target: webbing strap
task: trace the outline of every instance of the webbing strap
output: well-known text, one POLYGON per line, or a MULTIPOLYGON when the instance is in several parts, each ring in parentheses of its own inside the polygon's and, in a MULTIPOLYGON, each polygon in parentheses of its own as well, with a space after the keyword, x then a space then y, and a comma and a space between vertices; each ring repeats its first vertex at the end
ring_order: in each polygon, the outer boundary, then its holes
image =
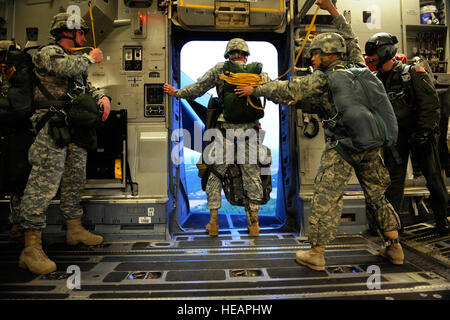
POLYGON ((394 244, 398 244, 400 243, 400 239, 398 238, 394 238, 396 239, 385 239, 385 243, 384 243, 386 247, 389 246, 393 245, 394 244))

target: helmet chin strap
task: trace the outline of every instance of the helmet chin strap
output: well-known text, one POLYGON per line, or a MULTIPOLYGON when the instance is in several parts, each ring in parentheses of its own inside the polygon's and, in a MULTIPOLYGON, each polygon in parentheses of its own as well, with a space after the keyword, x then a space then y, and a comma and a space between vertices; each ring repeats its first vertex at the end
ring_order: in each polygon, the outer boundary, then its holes
POLYGON ((324 55, 322 51, 320 51, 320 54, 321 62, 318 68, 319 70, 323 71, 327 69, 330 65, 339 60, 340 57, 338 56, 332 59, 328 60, 327 59, 327 64, 325 67, 324 62, 324 55))
POLYGON ((80 46, 76 41, 76 33, 77 29, 73 29, 75 30, 72 30, 72 37, 66 36, 62 34, 59 37, 58 41, 63 38, 67 39, 72 40, 73 44, 73 47, 76 48, 80 47, 80 46))
POLYGON ((393 60, 393 58, 392 58, 390 59, 389 59, 383 62, 380 59, 380 61, 376 67, 377 71, 385 72, 385 70, 383 70, 383 66, 388 62, 391 60, 393 60))

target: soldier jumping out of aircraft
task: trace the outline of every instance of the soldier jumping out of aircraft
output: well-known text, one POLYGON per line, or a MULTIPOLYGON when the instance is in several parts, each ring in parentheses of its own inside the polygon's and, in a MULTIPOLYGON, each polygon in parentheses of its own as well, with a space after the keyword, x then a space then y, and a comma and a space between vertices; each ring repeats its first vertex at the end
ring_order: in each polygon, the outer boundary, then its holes
POLYGON ((397 49, 398 38, 388 33, 377 33, 366 42, 365 49, 368 63, 376 67, 378 71, 377 75, 384 85, 394 109, 399 129, 396 149, 400 158, 399 162, 390 150, 385 150, 384 156, 386 165, 390 174, 391 184, 386 191, 386 196, 398 213, 401 208, 408 160, 411 153, 417 161, 424 176, 431 196, 431 203, 436 225, 436 231, 441 235, 449 235, 449 227, 447 217, 448 195, 440 163, 436 140, 439 131, 440 105, 439 99, 432 80, 426 70, 420 63, 412 66, 406 65, 394 59, 397 49))
MULTIPOLYGON (((256 72, 261 74, 264 81, 270 81, 269 75, 261 72, 262 65, 258 63, 246 65, 247 57, 250 53, 247 43, 243 39, 235 38, 228 42, 224 56, 228 61, 218 63, 194 83, 181 89, 177 89, 169 84, 164 84, 164 91, 171 96, 187 99, 194 99, 201 96, 215 86, 218 94, 220 107, 224 111, 218 116, 216 128, 223 132, 224 140, 215 142, 224 148, 223 154, 226 155, 226 149, 234 149, 234 142, 229 141, 225 138, 227 130, 234 130, 239 141, 241 137, 245 138, 245 133, 249 130, 259 131, 259 119, 264 116, 264 111, 249 108, 247 113, 236 119, 231 119, 231 114, 241 112, 241 107, 230 102, 225 95, 232 98, 237 97, 232 90, 230 94, 226 92, 226 82, 220 78, 228 68, 242 69, 255 67, 256 72)), ((245 164, 239 164, 241 170, 244 190, 248 199, 245 208, 247 215, 249 236, 259 236, 258 214, 263 196, 263 191, 260 176, 260 168, 257 163, 253 164, 249 161, 249 154, 257 154, 260 142, 258 138, 257 144, 245 143, 245 164)), ((218 212, 221 205, 221 196, 222 184, 221 180, 217 175, 224 176, 228 165, 223 161, 210 165, 214 173, 209 175, 206 186, 207 200, 207 207, 210 211, 210 221, 206 228, 209 236, 218 236, 218 212)), ((209 158, 214 159, 215 153, 213 147, 209 158)))
POLYGON ((85 185, 86 171, 87 148, 96 145, 95 127, 78 127, 72 122, 67 123, 65 117, 68 111, 63 108, 71 102, 73 111, 75 104, 81 108, 86 107, 97 121, 106 121, 110 110, 110 100, 102 91, 95 88, 87 80, 88 67, 103 60, 103 55, 101 49, 93 49, 87 54, 75 53, 69 49, 83 46, 86 42, 85 34, 89 29, 85 21, 80 18, 80 25, 72 29, 68 28, 69 17, 74 17, 67 13, 60 13, 52 18, 50 32, 56 42, 43 47, 33 54, 33 62, 35 66, 37 78, 40 82, 35 91, 35 104, 39 107, 31 119, 38 134, 29 151, 29 158, 32 168, 20 207, 21 215, 24 220, 22 224, 25 234, 25 247, 20 255, 19 266, 37 274, 46 274, 56 270, 56 264, 48 258, 42 249, 41 241, 42 231, 46 225, 46 211, 59 186, 61 187, 60 207, 67 224, 67 244, 72 245, 80 243, 87 245, 97 245, 103 243, 103 237, 91 233, 82 226, 81 221, 83 210, 80 204, 85 185), (99 105, 103 105, 103 116, 101 113, 99 105))
MULTIPOLYGON (((296 262, 315 270, 325 270, 324 254, 326 245, 334 239, 338 231, 343 205, 343 193, 354 169, 364 193, 367 202, 372 208, 386 245, 380 249, 380 255, 387 257, 393 264, 402 264, 404 259, 403 251, 398 238, 398 231, 400 227, 400 220, 392 205, 386 200, 384 193, 390 182, 388 172, 383 163, 381 146, 359 152, 345 149, 340 142, 347 137, 339 122, 333 100, 329 93, 330 84, 328 78, 329 72, 352 65, 364 68, 365 64, 359 45, 351 27, 337 10, 330 0, 319 0, 315 3, 329 12, 339 33, 320 33, 311 43, 310 49, 314 70, 313 74, 287 81, 272 82, 253 88, 249 86, 240 87, 235 91, 240 97, 252 94, 258 97, 263 96, 277 103, 293 104, 305 102, 313 106, 307 113, 317 113, 324 120, 326 140, 326 145, 315 181, 314 192, 308 230, 308 236, 312 248, 308 251, 297 251, 296 262)), ((386 97, 384 96, 392 114, 393 123, 395 124, 395 117, 386 97)), ((357 125, 358 119, 352 124, 357 125)), ((385 95, 384 90, 380 91, 385 95)))

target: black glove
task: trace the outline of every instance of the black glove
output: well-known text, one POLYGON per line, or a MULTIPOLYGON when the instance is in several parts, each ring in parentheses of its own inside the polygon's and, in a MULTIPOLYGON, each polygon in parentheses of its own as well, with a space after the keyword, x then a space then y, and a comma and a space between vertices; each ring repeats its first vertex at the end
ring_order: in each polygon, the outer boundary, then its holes
POLYGON ((430 130, 421 130, 423 131, 414 132, 411 137, 409 141, 413 146, 424 146, 429 141, 432 136, 432 131, 430 130))

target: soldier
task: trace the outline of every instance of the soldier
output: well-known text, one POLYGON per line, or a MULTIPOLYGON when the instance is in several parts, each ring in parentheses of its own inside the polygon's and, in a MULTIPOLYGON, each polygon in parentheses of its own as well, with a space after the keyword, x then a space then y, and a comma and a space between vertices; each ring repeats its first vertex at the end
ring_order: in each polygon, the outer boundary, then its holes
MULTIPOLYGON (((11 190, 9 185, 8 190, 11 191, 10 196, 10 213, 9 220, 12 225, 10 232, 10 239, 14 241, 23 242, 23 231, 21 226, 22 218, 21 220, 19 208, 21 197, 23 190, 11 190)), ((28 119, 18 119, 12 122, 9 109, 9 103, 5 103, 5 107, 2 103, 2 113, 0 116, 1 125, 0 132, 0 136, 8 137, 14 132, 23 129, 29 129, 30 124, 28 119)), ((13 41, 7 40, 2 40, 0 43, 0 62, 2 65, 2 71, 0 77, 0 95, 3 101, 7 102, 7 97, 9 86, 9 82, 5 68, 5 61, 8 50, 16 45, 13 41)), ((3 142, 4 142, 8 139, 6 138, 3 142)))
MULTIPOLYGON (((224 107, 224 91, 225 81, 220 79, 220 76, 224 74, 224 68, 232 61, 236 63, 238 67, 246 65, 247 57, 250 53, 247 43, 243 39, 235 38, 229 41, 226 47, 224 56, 228 61, 218 63, 194 83, 182 89, 178 89, 168 84, 164 84, 164 91, 171 96, 188 99, 194 99, 201 96, 214 86, 216 87, 221 107, 224 107)), ((239 164, 242 173, 243 185, 248 201, 245 205, 248 223, 248 228, 250 236, 259 236, 258 214, 263 194, 262 186, 260 176, 260 168, 258 164, 249 162, 249 155, 258 153, 260 140, 255 144, 246 142, 245 147, 245 164, 239 164)), ((206 228, 206 230, 210 236, 218 236, 218 211, 221 206, 221 195, 222 185, 221 180, 217 175, 222 176, 226 173, 227 166, 224 161, 210 166, 214 173, 209 175, 206 186, 207 200, 207 207, 210 211, 210 221, 206 228)), ((220 130, 225 138, 225 131, 234 130, 238 141, 245 137, 246 132, 251 129, 254 134, 259 127, 259 123, 258 119, 263 117, 264 112, 262 111, 253 116, 248 117, 244 120, 230 122, 223 111, 218 117, 216 128, 220 130)), ((234 142, 224 139, 220 141, 215 141, 217 147, 223 145, 224 150, 223 154, 226 154, 226 149, 230 150, 234 149, 234 142)), ((261 73, 263 79, 266 81, 270 80, 269 76, 265 73, 261 73)), ((215 157, 215 152, 212 148, 211 158, 215 157)), ((232 90, 231 96, 236 97, 232 90)))
POLYGON ((22 224, 25 234, 25 247, 20 255, 19 266, 37 274, 46 274, 56 270, 56 264, 48 258, 42 249, 41 234, 46 225, 46 211, 59 186, 61 190, 60 208, 66 220, 67 228, 66 240, 69 245, 81 243, 88 245, 97 245, 103 243, 103 238, 87 231, 80 222, 83 212, 80 202, 85 187, 87 151, 85 139, 91 139, 87 130, 77 133, 75 129, 66 125, 64 107, 79 97, 91 97, 98 114, 103 105, 102 122, 107 119, 110 109, 110 100, 103 92, 93 87, 86 79, 89 66, 102 61, 103 55, 100 49, 93 49, 87 54, 73 53, 72 48, 83 46, 87 41, 85 37, 88 27, 84 19, 79 19, 81 25, 69 24, 69 18, 73 15, 61 12, 52 18, 50 32, 56 42, 40 48, 33 56, 37 79, 40 83, 35 90, 35 102, 37 109, 31 120, 37 132, 36 138, 29 151, 29 158, 32 168, 20 207, 21 215, 24 220, 22 224), (74 29, 69 29, 73 25, 74 29))
POLYGON ((381 255, 388 258, 393 264, 402 264, 404 259, 402 248, 399 242, 398 233, 400 226, 400 221, 391 204, 385 199, 384 192, 389 184, 389 176, 381 157, 381 147, 359 152, 355 152, 338 147, 338 134, 333 127, 328 124, 333 117, 333 101, 329 94, 329 86, 325 72, 329 71, 338 65, 345 66, 352 63, 364 67, 364 60, 356 38, 350 25, 336 9, 330 0, 318 0, 316 4, 330 13, 339 33, 327 33, 319 34, 312 42, 310 48, 314 70, 313 74, 287 81, 272 82, 255 88, 249 87, 238 87, 236 93, 241 96, 252 94, 258 97, 263 96, 277 103, 294 104, 298 101, 308 103, 312 106, 308 113, 317 113, 324 121, 325 128, 326 146, 321 158, 320 168, 315 179, 314 193, 312 201, 311 215, 309 219, 308 236, 312 248, 308 251, 297 251, 296 256, 296 262, 315 270, 325 270, 324 250, 326 246, 335 238, 338 228, 342 211, 344 189, 354 169, 366 197, 366 201, 372 207, 386 244, 380 251, 381 255))
POLYGON ((385 150, 385 162, 390 174, 391 184, 386 191, 386 196, 398 213, 401 209, 408 158, 412 154, 417 161, 424 176, 431 196, 431 203, 436 225, 436 231, 441 235, 449 235, 449 229, 447 217, 448 195, 442 172, 437 148, 436 139, 439 130, 440 104, 438 96, 432 80, 421 63, 411 66, 405 65, 393 59, 397 51, 397 38, 389 33, 377 33, 366 42, 365 49, 368 63, 376 67, 378 71, 377 75, 384 85, 394 109, 399 129, 396 149, 400 159, 396 161, 396 155, 389 150, 385 150))

